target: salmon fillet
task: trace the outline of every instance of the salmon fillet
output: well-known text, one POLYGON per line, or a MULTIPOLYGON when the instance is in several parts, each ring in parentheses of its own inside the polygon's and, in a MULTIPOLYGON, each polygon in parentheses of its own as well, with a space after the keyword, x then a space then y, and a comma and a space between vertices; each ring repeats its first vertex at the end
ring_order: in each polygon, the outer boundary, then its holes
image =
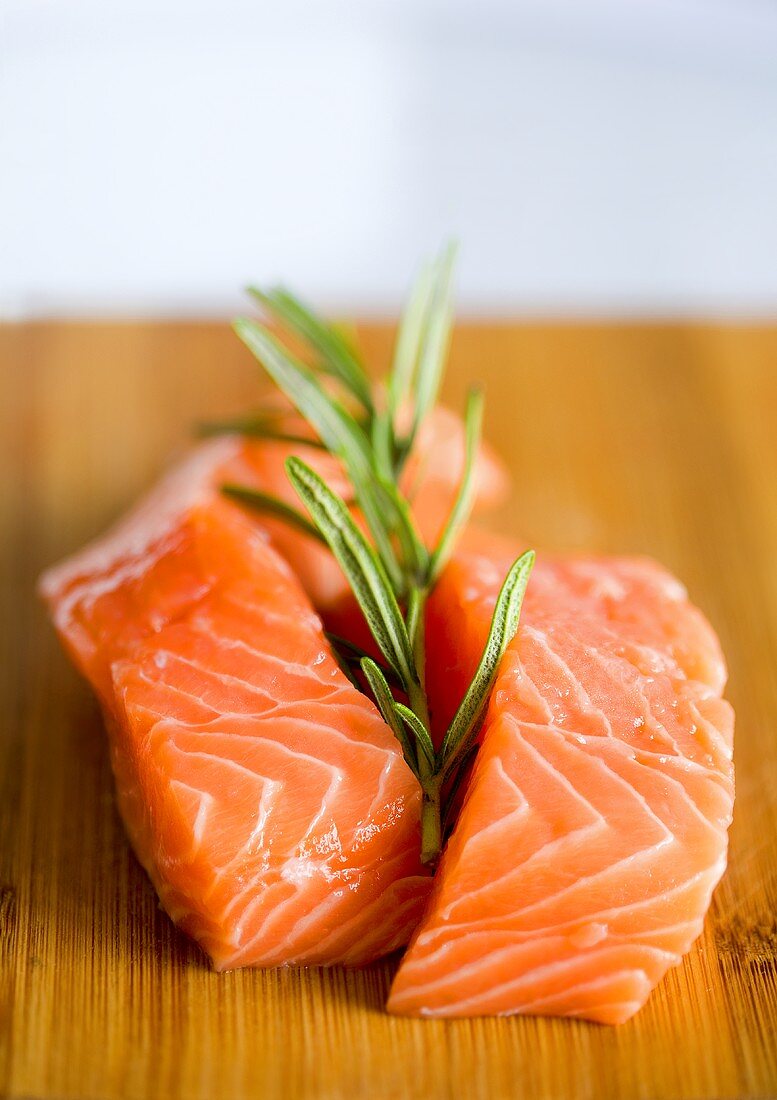
POLYGON ((219 496, 213 485, 235 454, 235 440, 206 443, 110 534, 43 577, 42 587, 63 642, 100 697, 108 728, 120 810, 137 853, 170 916, 205 949, 217 969, 251 965, 365 963, 406 943, 419 917, 430 882, 419 861, 419 789, 391 733, 370 701, 349 683, 332 656, 320 622, 295 576, 251 517, 219 496))
MULTIPOLYGON (((519 633, 503 658, 481 733, 481 744, 462 809, 443 856, 425 914, 396 975, 387 1008, 397 1014, 431 1016, 465 1016, 522 1013, 574 1016, 617 1025, 636 1013, 670 966, 677 964, 699 934, 712 892, 725 868, 734 792, 732 758, 733 712, 721 696, 727 674, 716 636, 675 579, 649 560, 568 558, 538 560, 527 591, 519 633)), ((452 561, 431 598, 427 624, 427 685, 440 729, 448 721, 480 657, 499 586, 516 553, 516 547, 472 534, 452 561)))

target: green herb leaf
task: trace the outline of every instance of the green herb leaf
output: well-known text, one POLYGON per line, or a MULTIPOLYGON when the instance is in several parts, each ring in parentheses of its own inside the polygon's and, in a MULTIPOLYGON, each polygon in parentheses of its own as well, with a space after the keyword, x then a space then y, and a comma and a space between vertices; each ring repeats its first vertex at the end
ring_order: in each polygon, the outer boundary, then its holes
POLYGON ((406 617, 407 631, 412 646, 414 646, 416 637, 417 637, 423 625, 422 614, 424 607, 424 602, 421 591, 417 586, 413 586, 410 590, 408 594, 406 617))
POLYGON ((323 442, 332 453, 341 455, 346 447, 354 450, 368 463, 370 454, 369 441, 359 424, 337 399, 323 390, 313 371, 293 357, 265 327, 252 320, 243 318, 234 323, 234 330, 259 361, 272 379, 308 422, 312 424, 323 442))
POLYGON ((266 292, 252 286, 249 291, 273 316, 291 331, 308 343, 320 358, 325 369, 340 380, 346 388, 368 411, 372 411, 372 398, 369 380, 362 365, 343 336, 295 296, 283 288, 277 287, 266 292))
POLYGON ((451 335, 453 315, 453 272, 456 250, 454 245, 449 245, 435 266, 433 276, 433 295, 425 319, 423 334, 414 381, 414 413, 412 429, 406 447, 409 452, 425 417, 436 402, 451 335))
POLYGON ((220 486, 222 494, 237 502, 263 514, 270 514, 285 521, 307 535, 326 545, 326 541, 319 530, 302 513, 279 498, 251 488, 231 483, 227 483, 220 486))
POLYGON ((248 438, 261 439, 283 442, 298 446, 302 446, 326 451, 325 445, 318 439, 308 436, 304 436, 288 432, 278 426, 278 420, 270 421, 258 418, 247 417, 215 422, 204 422, 198 426, 198 434, 204 437, 209 437, 227 434, 238 434, 248 438))
POLYGON ((489 634, 478 668, 466 693, 445 735, 441 751, 444 773, 448 773, 456 760, 468 750, 475 735, 492 687, 502 656, 518 628, 522 603, 535 557, 534 551, 527 551, 513 565, 505 578, 496 603, 489 634))
POLYGON ((391 480, 394 476, 394 455, 395 443, 391 415, 386 409, 375 412, 372 422, 372 445, 375 458, 375 466, 377 474, 384 480, 391 480))
POLYGON ((435 769, 435 750, 428 731, 415 712, 401 702, 394 701, 394 707, 396 711, 414 735, 417 744, 423 753, 428 765, 429 772, 433 773, 435 769))
POLYGON ((200 422, 196 428, 197 434, 204 437, 223 434, 249 434, 255 430, 261 429, 264 425, 277 427, 284 414, 280 409, 268 409, 241 416, 215 421, 208 421, 200 422))
POLYGON ((299 458, 291 457, 286 462, 286 469, 292 484, 344 571, 377 644, 388 663, 400 677, 406 691, 414 680, 413 659, 405 624, 383 564, 354 522, 342 498, 332 491, 316 473, 299 458))
POLYGON ((470 390, 465 416, 465 460, 463 473, 456 499, 437 546, 432 554, 429 569, 429 583, 433 584, 439 576, 450 557, 456 541, 469 518, 473 503, 475 487, 474 471, 481 434, 483 406, 482 394, 476 390, 470 390))
POLYGON ((421 270, 414 284, 408 301, 401 318, 389 382, 388 397, 390 413, 393 419, 401 407, 409 398, 413 379, 416 371, 423 333, 433 290, 432 267, 426 263, 421 270))
POLYGON ((428 551, 417 533, 408 502, 400 492, 395 482, 379 477, 378 484, 386 499, 386 507, 393 518, 392 528, 394 528, 401 547, 403 573, 417 583, 426 583, 429 558, 428 551))
POLYGON ((396 703, 381 669, 370 657, 366 656, 361 660, 361 669, 372 691, 379 709, 385 721, 389 726, 402 747, 404 757, 414 774, 418 777, 418 765, 415 748, 413 742, 409 736, 402 721, 396 711, 396 703))

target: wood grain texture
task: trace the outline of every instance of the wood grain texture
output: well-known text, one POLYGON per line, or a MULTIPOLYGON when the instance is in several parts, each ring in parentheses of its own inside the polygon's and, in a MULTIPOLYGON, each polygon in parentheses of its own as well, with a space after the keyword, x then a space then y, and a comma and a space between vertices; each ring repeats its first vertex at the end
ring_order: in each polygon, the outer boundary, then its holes
MULTIPOLYGON (((192 420, 238 411, 255 400, 258 386, 252 362, 225 325, 38 325, 0 328, 0 1090, 6 1096, 45 1098, 224 1098, 469 1098, 729 1098, 777 1096, 777 329, 676 326, 463 326, 456 334, 446 398, 460 405, 468 382, 479 378, 487 390, 487 431, 513 467, 516 496, 496 523, 539 547, 644 552, 657 556, 682 578, 719 631, 731 665, 730 697, 737 710, 737 802, 729 870, 715 897, 704 935, 684 964, 670 974, 637 1018, 619 1029, 542 1019, 425 1022, 390 1018, 382 1012, 393 963, 358 970, 211 973, 195 947, 173 929, 128 847, 116 814, 106 746, 96 706, 62 654, 32 591, 39 570, 80 545, 122 511, 184 445, 192 420)), ((364 350, 379 365, 389 356, 390 328, 362 326, 364 350)))

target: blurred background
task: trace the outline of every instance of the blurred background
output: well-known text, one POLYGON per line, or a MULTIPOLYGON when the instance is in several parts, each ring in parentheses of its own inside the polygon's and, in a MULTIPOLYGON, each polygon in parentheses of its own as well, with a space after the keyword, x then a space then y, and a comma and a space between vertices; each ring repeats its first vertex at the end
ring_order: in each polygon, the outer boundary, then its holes
POLYGON ((231 0, 107 3, 96 0, 4 0, 0 16, 0 316, 10 320, 42 316, 215 316, 238 309, 242 284, 284 278, 323 306, 379 314, 395 313, 414 262, 451 234, 461 239, 460 302, 469 314, 655 316, 730 314, 757 318, 777 312, 777 3, 755 0, 288 0, 280 4, 231 0))

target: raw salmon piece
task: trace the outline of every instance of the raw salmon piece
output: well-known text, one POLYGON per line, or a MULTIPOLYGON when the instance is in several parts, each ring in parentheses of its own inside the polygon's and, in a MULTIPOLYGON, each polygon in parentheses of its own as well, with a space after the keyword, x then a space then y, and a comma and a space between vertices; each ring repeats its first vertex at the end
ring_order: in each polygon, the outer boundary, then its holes
POLYGON ((220 440, 204 445, 111 533, 44 577, 42 587, 64 643, 99 695, 107 721, 120 810, 137 853, 172 918, 202 945, 218 969, 252 965, 365 963, 406 943, 419 916, 430 882, 419 861, 419 790, 392 734, 368 699, 351 686, 333 659, 318 619, 294 575, 250 516, 218 495, 213 476, 234 453, 234 440, 220 440))
MULTIPOLYGON (((482 743, 460 815, 444 852, 427 909, 395 978, 388 1006, 393 1013, 430 1016, 464 1016, 522 1013, 574 1016, 612 1024, 623 1022, 639 1009, 670 966, 676 965, 700 932, 712 892, 724 870, 734 794, 732 761, 733 711, 720 697, 726 672, 717 640, 678 582, 653 563, 641 559, 539 559, 527 590, 519 633, 503 659, 482 730, 482 743)), ((427 654, 428 687, 440 721, 452 711, 479 658, 501 580, 517 551, 508 545, 471 537, 443 576, 429 607, 427 654)))

